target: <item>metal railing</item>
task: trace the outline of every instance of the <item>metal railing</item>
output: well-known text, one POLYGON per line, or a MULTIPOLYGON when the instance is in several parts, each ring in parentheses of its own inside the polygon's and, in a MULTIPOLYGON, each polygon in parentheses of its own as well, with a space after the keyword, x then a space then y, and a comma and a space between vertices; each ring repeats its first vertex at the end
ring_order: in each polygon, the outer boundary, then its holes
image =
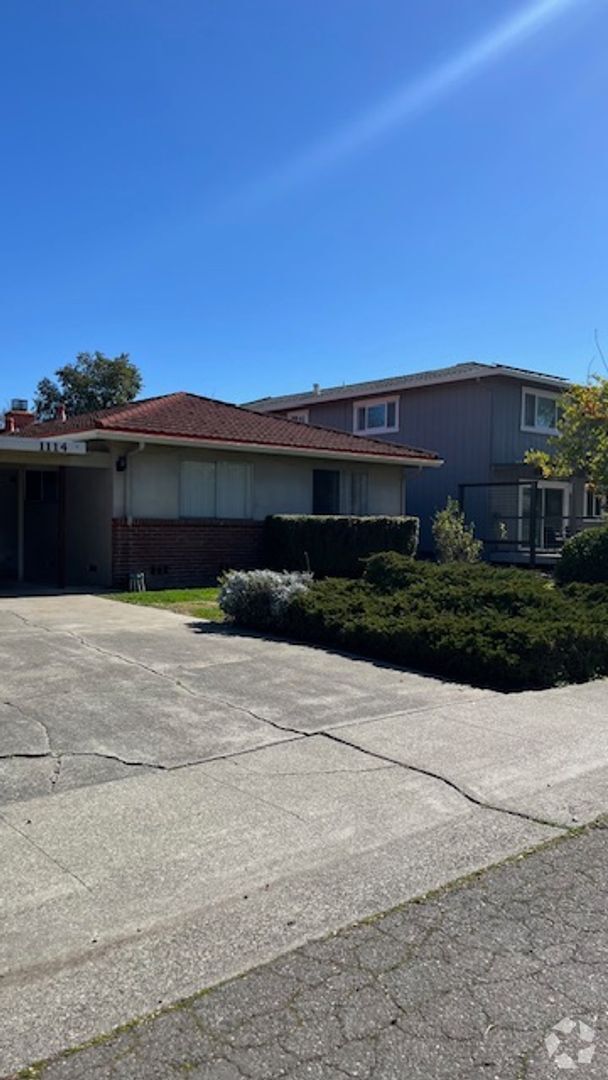
POLYGON ((547 505, 546 490, 538 481, 525 480, 520 482, 502 482, 459 485, 459 502, 467 521, 476 524, 476 537, 482 541, 487 555, 500 553, 506 562, 510 553, 515 556, 514 561, 527 563, 531 566, 558 556, 566 540, 580 532, 606 523, 606 518, 588 518, 571 514, 553 513, 547 505), (514 500, 518 510, 517 514, 512 512, 514 500))

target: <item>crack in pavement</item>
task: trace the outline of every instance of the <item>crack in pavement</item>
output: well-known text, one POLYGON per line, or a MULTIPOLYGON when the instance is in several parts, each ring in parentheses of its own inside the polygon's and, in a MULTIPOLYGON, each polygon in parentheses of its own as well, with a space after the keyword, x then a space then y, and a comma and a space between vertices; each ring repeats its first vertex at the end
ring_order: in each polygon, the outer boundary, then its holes
POLYGON ((20 705, 9 700, 5 700, 3 704, 12 709, 18 712, 23 719, 23 722, 34 723, 41 727, 49 749, 49 753, 51 750, 51 745, 50 734, 47 725, 38 717, 29 713, 20 705))
MULTIPOLYGON (((39 624, 8 608, 9 613, 21 621, 24 625, 53 634, 60 633, 75 639, 82 647, 144 670, 149 674, 169 682, 193 698, 242 712, 259 722, 266 724, 279 731, 293 734, 296 738, 223 754, 211 755, 170 766, 157 762, 142 760, 133 761, 114 754, 80 751, 67 752, 61 756, 93 756, 117 761, 127 766, 139 766, 166 771, 200 765, 217 760, 228 760, 249 753, 255 753, 286 741, 296 741, 315 737, 323 738, 358 751, 372 758, 439 782, 454 791, 473 806, 562 831, 570 831, 577 826, 543 818, 527 812, 491 803, 453 779, 431 769, 409 763, 380 752, 370 750, 327 729, 316 729, 309 731, 280 724, 256 713, 246 707, 215 697, 210 697, 193 690, 179 679, 138 660, 93 644, 80 634, 63 628, 59 629, 39 624)), ((48 755, 8 755, 9 757, 58 756, 52 752, 48 755)))
POLYGON ((328 731, 317 733, 322 737, 364 753, 378 760, 386 762, 412 772, 440 782, 456 792, 466 800, 479 808, 484 809, 519 818, 539 825, 546 826, 563 831, 576 831, 578 825, 570 825, 538 817, 529 813, 491 803, 481 797, 452 779, 425 767, 407 763, 377 751, 372 751, 333 733, 328 731))
POLYGON ((230 708, 244 713, 257 721, 267 724, 278 730, 301 734, 299 729, 283 725, 266 717, 257 714, 246 707, 238 704, 233 704, 220 698, 210 697, 192 689, 178 678, 144 663, 144 662, 92 643, 78 633, 62 628, 50 627, 36 623, 11 609, 5 609, 11 614, 22 622, 26 626, 53 634, 63 634, 77 641, 82 647, 132 666, 139 668, 160 679, 165 680, 193 698, 213 704, 223 705, 230 708))

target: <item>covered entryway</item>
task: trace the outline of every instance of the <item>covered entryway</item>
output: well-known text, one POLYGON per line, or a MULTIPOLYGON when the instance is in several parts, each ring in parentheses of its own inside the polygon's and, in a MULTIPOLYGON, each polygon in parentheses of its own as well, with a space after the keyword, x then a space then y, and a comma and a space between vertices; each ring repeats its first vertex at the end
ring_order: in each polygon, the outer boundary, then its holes
POLYGON ((112 495, 110 455, 99 451, 87 452, 86 445, 66 442, 42 444, 34 440, 4 438, 0 438, 0 585, 13 587, 22 583, 55 587, 76 586, 105 586, 111 583, 111 535, 112 495), (12 452, 9 459, 7 444, 12 452))

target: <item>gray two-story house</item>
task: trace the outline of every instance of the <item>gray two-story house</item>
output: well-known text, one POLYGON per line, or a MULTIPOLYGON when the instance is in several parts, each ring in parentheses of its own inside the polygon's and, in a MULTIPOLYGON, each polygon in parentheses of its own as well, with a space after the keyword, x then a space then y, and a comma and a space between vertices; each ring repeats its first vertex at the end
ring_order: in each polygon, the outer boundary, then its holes
POLYGON ((566 536, 594 522, 601 513, 599 501, 580 479, 539 481, 535 471, 523 462, 527 449, 545 448, 556 429, 560 396, 569 384, 562 378, 507 366, 471 362, 419 373, 329 388, 315 385, 311 391, 280 397, 270 397, 247 403, 250 408, 382 440, 436 448, 445 465, 412 481, 408 489, 408 512, 419 515, 421 522, 421 550, 432 549, 431 518, 435 511, 445 505, 448 496, 459 499, 493 560, 524 561, 529 548, 531 503, 535 527, 533 531, 539 553, 556 552, 566 536))

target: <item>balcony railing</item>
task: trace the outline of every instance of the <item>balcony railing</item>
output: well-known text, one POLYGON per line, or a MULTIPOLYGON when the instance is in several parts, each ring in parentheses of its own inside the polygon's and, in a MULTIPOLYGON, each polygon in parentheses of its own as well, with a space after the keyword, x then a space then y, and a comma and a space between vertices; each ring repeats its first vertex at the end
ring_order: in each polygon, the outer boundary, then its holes
POLYGON ((566 540, 580 532, 598 527, 608 522, 608 516, 590 518, 571 514, 554 512, 561 502, 568 506, 567 490, 556 485, 544 487, 534 481, 461 485, 459 499, 467 521, 475 523, 475 536, 483 542, 486 556, 497 561, 524 563, 534 566, 538 563, 554 561, 558 557, 566 540))

